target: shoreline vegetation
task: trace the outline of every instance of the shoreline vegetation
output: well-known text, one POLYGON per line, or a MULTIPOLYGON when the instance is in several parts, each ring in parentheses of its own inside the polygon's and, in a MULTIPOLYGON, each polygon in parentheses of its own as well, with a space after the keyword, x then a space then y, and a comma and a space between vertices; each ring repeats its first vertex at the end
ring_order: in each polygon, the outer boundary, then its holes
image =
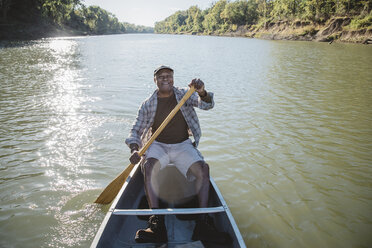
POLYGON ((0 40, 28 40, 51 37, 92 35, 116 34, 133 33, 153 33, 154 31, 152 27, 139 26, 125 22, 120 22, 115 15, 97 6, 91 6, 87 7, 83 4, 83 0, 0 0, 0 40))
POLYGON ((180 34, 247 37, 277 40, 291 40, 331 42, 346 42, 372 44, 372 0, 237 0, 233 1, 221 0, 212 3, 210 7, 204 10, 199 9, 198 6, 192 6, 186 10, 176 12, 162 21, 155 23, 155 28, 135 25, 125 22, 119 22, 115 15, 97 6, 86 7, 82 2, 85 0, 0 0, 0 40, 29 40, 50 37, 114 34, 137 33, 180 34))
POLYGON ((329 42, 347 42, 368 44, 372 44, 372 1, 368 0, 363 1, 359 0, 239 0, 235 1, 219 0, 211 5, 211 7, 204 10, 199 9, 198 6, 193 6, 186 10, 182 11, 178 11, 164 20, 156 23, 154 33, 202 35, 231 36, 257 38, 277 40, 295 40, 329 42))

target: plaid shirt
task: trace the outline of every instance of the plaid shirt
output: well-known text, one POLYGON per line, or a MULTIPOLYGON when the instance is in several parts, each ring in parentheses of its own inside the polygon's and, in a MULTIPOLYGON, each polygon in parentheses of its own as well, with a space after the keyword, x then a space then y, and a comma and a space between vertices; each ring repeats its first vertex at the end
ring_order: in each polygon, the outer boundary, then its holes
MULTIPOLYGON (((135 121, 127 139, 126 138, 125 142, 128 146, 133 143, 138 144, 140 148, 148 141, 152 134, 151 130, 154 120, 156 112, 157 106, 157 94, 158 90, 156 90, 149 98, 144 101, 140 107, 135 121)), ((189 132, 194 136, 195 142, 195 146, 198 146, 201 135, 201 130, 198 118, 194 107, 197 107, 201 109, 206 110, 210 109, 214 107, 213 94, 212 92, 207 92, 211 98, 211 103, 203 102, 195 91, 191 96, 184 104, 180 109, 189 128, 189 132)), ((183 88, 173 87, 173 89, 177 102, 179 102, 188 90, 187 88, 183 88)))

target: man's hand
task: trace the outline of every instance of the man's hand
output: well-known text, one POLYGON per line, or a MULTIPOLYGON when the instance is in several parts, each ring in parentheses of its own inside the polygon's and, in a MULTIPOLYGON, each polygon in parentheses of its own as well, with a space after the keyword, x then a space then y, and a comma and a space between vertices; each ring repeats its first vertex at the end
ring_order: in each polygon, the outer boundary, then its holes
POLYGON ((129 159, 131 163, 135 165, 136 164, 141 160, 141 156, 140 158, 138 151, 139 148, 137 144, 130 144, 129 146, 131 150, 131 155, 129 159))
POLYGON ((194 86, 194 87, 196 91, 199 95, 201 97, 205 96, 206 94, 206 93, 203 81, 198 78, 199 79, 193 79, 189 85, 189 87, 194 86))
POLYGON ((141 156, 140 158, 139 153, 138 151, 134 151, 129 159, 131 163, 135 165, 136 164, 141 160, 141 156))

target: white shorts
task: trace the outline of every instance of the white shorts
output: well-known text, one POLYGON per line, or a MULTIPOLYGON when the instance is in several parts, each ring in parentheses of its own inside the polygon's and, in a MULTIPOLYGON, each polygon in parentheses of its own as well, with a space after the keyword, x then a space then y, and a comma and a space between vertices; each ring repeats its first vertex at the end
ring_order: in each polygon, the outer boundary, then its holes
POLYGON ((180 143, 172 144, 167 144, 155 141, 151 144, 145 155, 145 159, 154 158, 160 161, 160 170, 161 170, 168 166, 175 166, 188 180, 192 180, 195 178, 191 175, 187 176, 187 173, 192 164, 199 161, 204 161, 204 159, 200 152, 194 147, 190 139, 188 139, 180 143))

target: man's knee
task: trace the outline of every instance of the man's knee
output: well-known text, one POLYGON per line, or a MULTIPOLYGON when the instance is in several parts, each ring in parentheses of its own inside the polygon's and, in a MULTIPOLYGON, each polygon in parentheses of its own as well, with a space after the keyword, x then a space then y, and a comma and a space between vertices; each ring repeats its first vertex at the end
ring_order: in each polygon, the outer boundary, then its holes
POLYGON ((143 169, 143 173, 145 177, 146 178, 150 178, 153 170, 155 166, 159 161, 156 159, 154 158, 150 158, 148 159, 144 162, 143 169))
POLYGON ((206 162, 202 161, 199 161, 195 163, 190 167, 191 172, 195 175, 193 176, 195 176, 200 179, 208 179, 209 181, 209 166, 206 162))
POLYGON ((201 166, 203 175, 203 177, 207 177, 209 180, 209 165, 205 162, 203 162, 201 166))

